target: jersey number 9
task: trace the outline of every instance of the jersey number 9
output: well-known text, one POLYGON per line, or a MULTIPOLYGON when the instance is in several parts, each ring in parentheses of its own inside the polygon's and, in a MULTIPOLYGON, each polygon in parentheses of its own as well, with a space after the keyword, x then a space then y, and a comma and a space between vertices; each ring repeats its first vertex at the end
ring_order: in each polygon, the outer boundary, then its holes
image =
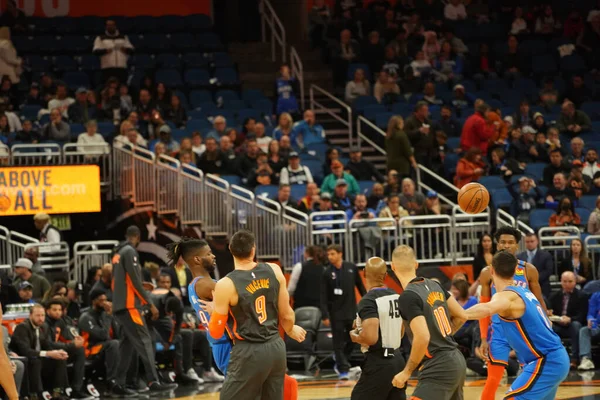
POLYGON ((263 324, 267 319, 266 303, 264 295, 260 295, 255 301, 255 309, 258 316, 258 323, 263 324))

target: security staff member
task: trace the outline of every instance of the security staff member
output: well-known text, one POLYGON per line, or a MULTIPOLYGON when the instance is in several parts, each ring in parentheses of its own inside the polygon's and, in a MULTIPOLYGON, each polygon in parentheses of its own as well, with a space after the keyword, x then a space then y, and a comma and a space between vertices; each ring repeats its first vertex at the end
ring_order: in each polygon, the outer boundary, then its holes
POLYGON ((117 375, 117 384, 124 386, 130 364, 136 352, 144 367, 145 376, 150 391, 156 393, 175 389, 178 385, 160 384, 155 366, 154 347, 150 334, 138 307, 149 304, 153 321, 158 318, 159 312, 155 305, 149 302, 149 298, 142 285, 141 268, 139 261, 139 255, 136 249, 141 240, 141 234, 138 226, 129 226, 126 232, 126 241, 117 246, 112 260, 113 266, 112 284, 113 292, 113 316, 121 328, 122 336, 119 350, 121 357, 117 375))
POLYGON ((401 343, 402 330, 402 317, 400 313, 400 295, 393 290, 388 288, 384 284, 387 268, 385 261, 377 256, 368 260, 365 266, 365 273, 368 292, 360 301, 358 305, 358 317, 356 321, 356 329, 350 333, 351 340, 361 345, 361 349, 366 355, 365 361, 362 367, 362 374, 351 395, 352 400, 374 399, 391 400, 406 400, 405 388, 400 389, 392 386, 392 378, 406 366, 399 348, 401 343))
POLYGON ((353 324, 356 312, 356 300, 354 287, 357 287, 361 295, 365 295, 366 291, 356 266, 352 263, 343 261, 343 251, 341 245, 330 245, 327 250, 327 255, 331 265, 325 269, 322 280, 321 289, 321 309, 324 326, 331 326, 337 371, 341 380, 347 380, 350 367, 348 360, 354 346, 350 339, 349 333, 353 328, 353 324))

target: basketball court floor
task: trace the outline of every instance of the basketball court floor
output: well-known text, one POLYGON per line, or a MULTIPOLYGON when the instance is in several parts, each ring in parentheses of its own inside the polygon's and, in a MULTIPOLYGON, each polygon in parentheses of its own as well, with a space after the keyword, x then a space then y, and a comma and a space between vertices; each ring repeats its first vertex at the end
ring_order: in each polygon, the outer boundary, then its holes
MULTIPOLYGON (((329 375, 325 374, 323 379, 298 375, 294 375, 299 381, 299 399, 304 400, 314 399, 327 400, 349 400, 355 381, 340 382, 332 379, 326 379, 329 375)), ((587 400, 600 399, 600 370, 598 373, 592 372, 581 373, 571 372, 568 378, 561 386, 558 392, 557 399, 576 399, 587 400)), ((172 397, 178 400, 192 400, 219 399, 219 393, 220 385, 206 384, 198 389, 179 388, 172 397)), ((468 378, 465 388, 465 400, 479 400, 485 380, 477 378, 468 378)), ((508 389, 508 385, 502 385, 495 398, 499 400, 503 398, 503 393, 508 389)), ((417 381, 409 381, 409 387, 407 391, 410 395, 417 381)))

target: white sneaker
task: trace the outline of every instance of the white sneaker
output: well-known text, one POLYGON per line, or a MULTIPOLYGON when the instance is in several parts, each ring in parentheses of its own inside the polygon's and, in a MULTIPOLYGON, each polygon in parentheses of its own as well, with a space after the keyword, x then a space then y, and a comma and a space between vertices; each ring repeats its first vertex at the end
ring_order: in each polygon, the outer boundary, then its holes
POLYGON ((224 382, 224 376, 223 376, 216 372, 214 368, 212 368, 208 371, 205 371, 202 376, 204 381, 207 382, 224 382))
POLYGON ((594 370, 595 368, 595 366, 593 362, 590 358, 586 357, 583 357, 581 362, 579 366, 578 365, 578 370, 594 370))
POLYGON ((199 384, 203 384, 205 381, 197 375, 196 371, 192 368, 190 368, 186 373, 188 377, 189 377, 198 381, 199 384))

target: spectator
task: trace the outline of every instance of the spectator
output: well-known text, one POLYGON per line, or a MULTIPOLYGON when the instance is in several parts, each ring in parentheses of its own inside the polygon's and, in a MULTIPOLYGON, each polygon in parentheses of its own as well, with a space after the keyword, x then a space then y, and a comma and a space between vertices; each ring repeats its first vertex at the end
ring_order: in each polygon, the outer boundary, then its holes
POLYGON ((480 103, 475 106, 475 113, 467 118, 462 130, 460 143, 462 151, 467 151, 473 147, 475 147, 479 149, 482 155, 487 155, 489 140, 494 133, 494 129, 492 125, 488 125, 486 121, 485 116, 489 108, 486 104, 480 103))
POLYGON ((17 7, 16 0, 7 0, 5 11, 4 9, 0 18, 0 26, 7 27, 14 31, 22 32, 26 32, 28 29, 27 22, 27 18, 24 12, 17 7))
MULTIPOLYGON (((180 162, 183 171, 189 174, 194 175, 198 175, 198 173, 189 167, 196 167, 197 165, 195 157, 195 153, 190 149, 181 149, 175 156, 180 162)), ((191 144, 190 139, 186 138, 181 143, 190 143, 189 147, 191 144)))
POLYGON ((282 184, 279 186, 276 202, 280 204, 282 211, 287 207, 294 209, 298 209, 297 208, 298 201, 291 197, 291 188, 289 184, 282 184))
POLYGON ((224 174, 227 170, 225 169, 226 161, 222 153, 220 152, 215 139, 211 137, 206 139, 206 150, 199 158, 197 165, 199 169, 203 171, 204 174, 211 174, 220 175, 224 174))
POLYGON ((263 123, 259 122, 255 124, 254 135, 256 141, 261 152, 266 153, 268 152, 268 148, 272 138, 265 135, 265 127, 263 123))
POLYGON ((357 194, 354 199, 354 207, 350 209, 346 210, 346 213, 348 220, 357 219, 370 219, 375 218, 375 210, 367 207, 367 197, 363 194, 357 194))
MULTIPOLYGON (((192 131, 191 144, 191 149, 194 153, 196 157, 199 157, 205 152, 206 148, 205 144, 202 143, 202 137, 199 131, 194 131, 193 133, 192 131)), ((226 140, 229 140, 228 136, 226 140)), ((182 140, 182 144, 183 146, 183 142, 182 140)), ((228 143, 231 144, 231 142, 228 143)))
MULTIPOLYGON (((408 211, 403 208, 400 204, 400 199, 398 195, 393 195, 388 198, 386 206, 379 212, 378 218, 393 218, 397 222, 403 217, 409 216, 408 211)), ((394 225, 389 222, 380 222, 378 226, 382 227, 394 225)))
POLYGON ((591 90, 585 86, 584 80, 582 76, 576 73, 571 79, 571 83, 568 88, 565 94, 565 98, 574 103, 574 105, 579 109, 584 102, 592 101, 593 94, 591 90))
POLYGON ((277 140, 281 140, 282 136, 291 136, 293 133, 293 126, 294 124, 292 116, 288 113, 284 113, 279 114, 278 122, 278 126, 274 129, 273 134, 273 138, 277 140))
POLYGON ((493 240, 492 235, 485 233, 480 237, 479 242, 477 246, 477 252, 474 256, 473 263, 473 276, 475 280, 478 280, 482 269, 490 265, 493 257, 496 252, 496 245, 493 240))
POLYGON ((525 177, 520 177, 518 181, 510 183, 507 186, 508 192, 512 195, 513 199, 510 206, 511 215, 516 216, 517 219, 525 223, 529 223, 529 216, 531 211, 536 208, 537 204, 542 197, 542 193, 535 183, 533 179, 525 177), (519 191, 514 190, 517 184, 519 187, 519 191))
POLYGON ((427 82, 424 86, 423 93, 420 97, 420 101, 421 100, 425 102, 429 105, 436 105, 440 106, 443 104, 443 100, 437 97, 435 91, 435 84, 432 82, 427 82))
POLYGON ((517 258, 535 266, 538 271, 540 286, 543 294, 546 298, 550 297, 551 290, 550 281, 550 276, 554 274, 555 269, 552 255, 547 251, 539 248, 539 240, 537 234, 533 233, 528 233, 525 238, 525 246, 526 250, 518 254, 517 258))
MULTIPOLYGON (((556 213, 550 216, 549 221, 549 226, 552 227, 577 226, 581 226, 581 219, 579 215, 575 212, 574 208, 573 203, 570 197, 565 197, 564 197, 558 201, 558 207, 557 205, 556 213)), ((565 236, 564 232, 557 231, 554 235, 565 236)), ((581 253, 581 248, 577 250, 581 253)))
POLYGON ((68 110, 71 105, 75 103, 74 99, 68 96, 67 87, 64 82, 58 82, 56 86, 56 97, 48 102, 48 109, 53 110, 57 108, 64 118, 68 118, 68 110))
POLYGON ((433 68, 430 62, 426 57, 425 53, 421 50, 416 52, 415 59, 409 64, 412 68, 414 76, 419 77, 425 79, 429 78, 429 75, 433 73, 433 68))
POLYGON ((504 150, 498 147, 491 151, 491 155, 492 163, 490 167, 489 175, 495 175, 502 176, 508 182, 512 176, 520 174, 524 171, 523 170, 515 159, 507 159, 504 150))
POLYGON ((535 138, 536 136, 536 141, 533 147, 529 151, 533 161, 534 162, 549 163, 549 156, 548 152, 549 150, 549 146, 546 142, 546 135, 542 132, 537 132, 535 138))
MULTIPOLYGON (((299 156, 297 152, 291 152, 289 156, 288 162, 288 166, 281 169, 280 178, 280 185, 286 185, 284 184, 293 185, 298 184, 302 185, 314 182, 310 169, 308 167, 301 165, 299 156)), ((308 206, 307 209, 311 209, 308 206)))
POLYGON ((206 139, 210 137, 214 138, 217 142, 222 137, 227 134, 228 129, 226 120, 222 115, 217 115, 213 121, 213 130, 209 131, 206 135, 206 139))
POLYGON ((109 302, 112 302, 112 263, 107 263, 102 266, 101 271, 101 278, 96 282, 92 288, 92 290, 99 290, 106 295, 109 302))
POLYGON ((103 153, 105 149, 102 149, 98 146, 86 149, 85 145, 102 145, 106 144, 106 142, 101 134, 97 133, 97 125, 95 120, 89 120, 86 124, 86 132, 82 133, 78 136, 77 144, 84 147, 78 147, 78 151, 82 152, 91 153, 103 153))
POLYGON ((600 196, 598 196, 595 205, 595 209, 591 213, 589 219, 588 218, 587 232, 592 235, 596 235, 600 234, 600 196))
POLYGON ((45 105, 49 101, 55 96, 56 92, 56 85, 53 78, 50 74, 46 72, 42 72, 40 76, 40 95, 43 100, 45 105))
POLYGON ((510 132, 510 142, 508 148, 508 156, 509 158, 521 161, 520 166, 522 167, 533 160, 532 153, 532 148, 535 149, 535 144, 534 137, 535 131, 531 126, 527 125, 522 128, 514 127, 510 132))
MULTIPOLYGON (((384 46, 384 40, 381 39, 378 31, 371 31, 368 35, 367 40, 363 44, 361 48, 361 58, 366 61, 369 69, 371 72, 381 71, 385 56, 386 49, 384 46)), ((348 91, 348 86, 346 86, 346 91, 348 91)), ((363 72, 363 80, 364 78, 364 70, 363 72)), ((354 77, 356 80, 356 72, 354 77)))
POLYGON ((165 271, 161 271, 159 275, 158 280, 157 287, 161 289, 169 290, 170 291, 172 287, 172 282, 171 275, 165 271))
POLYGON ((532 126, 534 123, 534 119, 535 119, 528 100, 524 99, 520 103, 518 112, 516 112, 514 118, 514 122, 516 127, 532 126))
POLYGON ((100 116, 101 119, 117 123, 120 119, 120 99, 118 95, 116 85, 109 85, 103 89, 101 93, 100 116))
POLYGON ((523 8, 516 6, 514 13, 514 17, 509 34, 514 35, 526 34, 530 32, 527 25, 527 21, 523 17, 523 8))
MULTIPOLYGON (((452 281, 450 292, 461 307, 466 310, 478 303, 477 297, 469 295, 469 284, 466 280, 460 279, 456 279, 452 281)), ((478 332, 477 328, 477 324, 472 321, 469 321, 462 326, 454 335, 455 340, 461 345, 469 349, 473 348, 474 335, 478 332)))
POLYGON ((128 115, 127 119, 126 121, 130 123, 132 127, 138 130, 140 129, 139 120, 139 116, 137 112, 135 111, 131 111, 128 115))
POLYGON ((426 211, 425 210, 425 196, 421 193, 416 191, 415 185, 413 180, 409 178, 404 178, 402 181, 402 192, 399 197, 401 206, 408 211, 411 216, 418 215, 424 215, 426 211))
POLYGON ((171 137, 171 129, 168 125, 164 124, 159 128, 158 133, 158 140, 165 146, 167 153, 172 154, 176 153, 180 150, 180 146, 178 142, 171 137))
POLYGON ((424 34, 425 41, 422 48, 425 58, 432 64, 437 57, 441 50, 441 48, 437 38, 437 33, 433 31, 425 31, 424 34))
POLYGON ((414 113, 406 119, 404 129, 408 137, 413 148, 414 156, 417 163, 427 166, 431 166, 431 160, 435 151, 435 146, 433 134, 431 127, 431 121, 429 118, 429 112, 427 103, 420 101, 415 106, 414 113))
POLYGON ((307 246, 304 252, 304 262, 295 264, 293 267, 288 285, 289 296, 294 298, 294 309, 307 306, 321 308, 320 290, 311 290, 315 282, 320 282, 325 269, 327 261, 322 247, 317 245, 307 246))
POLYGON ((462 20, 467 19, 467 15, 466 10, 464 4, 462 4, 461 0, 450 0, 446 5, 444 9, 444 15, 445 19, 452 21, 458 21, 462 20))
MULTIPOLYGON (((257 162, 257 158, 259 153, 258 145, 255 139, 249 139, 246 144, 246 153, 242 155, 239 159, 238 168, 238 176, 247 176, 248 173, 255 170, 258 166, 257 162)), ((207 143, 207 152, 208 150, 208 141, 207 143)))
POLYGON ((600 178, 600 164, 598 161, 598 155, 596 149, 588 149, 585 156, 585 160, 583 164, 583 174, 593 180, 596 187, 600 186, 600 180, 597 179, 600 178))
POLYGON ((20 304, 21 303, 33 304, 37 302, 33 299, 33 287, 31 283, 27 281, 21 281, 17 287, 17 290, 20 304))
POLYGON ((24 120, 22 126, 22 130, 15 135, 15 140, 23 142, 27 144, 32 144, 39 143, 40 139, 40 134, 38 130, 34 128, 32 122, 29 120, 24 120))
POLYGON ((338 162, 340 158, 338 149, 334 147, 329 147, 326 151, 325 157, 326 156, 325 162, 324 162, 322 167, 323 175, 326 176, 330 174, 331 172, 331 164, 334 160, 338 160, 338 162))
POLYGON ((553 330, 562 338, 566 338, 570 339, 571 347, 571 363, 572 367, 578 366, 579 352, 579 334, 585 315, 587 308, 587 298, 585 294, 579 291, 576 287, 576 282, 575 273, 568 271, 561 273, 561 290, 553 294, 549 299, 550 307, 549 311, 551 319, 554 315, 557 319, 553 319, 552 326, 553 330))
POLYGON ((554 126, 549 128, 547 132, 547 138, 546 143, 548 146, 548 151, 549 157, 552 150, 558 149, 563 158, 567 155, 567 151, 562 147, 559 136, 559 130, 554 126))
POLYGON ((537 133, 541 133, 545 134, 547 132, 548 128, 548 127, 544 119, 544 115, 539 112, 535 112, 533 116, 533 122, 532 127, 536 132, 537 133))
POLYGON ((543 10, 543 14, 539 15, 536 20, 535 25, 535 33, 537 34, 550 36, 558 29, 561 27, 560 22, 554 19, 552 7, 549 5, 545 5, 543 10))
MULTIPOLYGON (((30 309, 29 318, 22 322, 15 328, 9 348, 19 356, 26 358, 29 384, 29 393, 39 398, 44 390, 43 381, 48 380, 52 382, 53 391, 52 398, 57 399, 63 399, 62 394, 68 385, 66 361, 69 357, 64 345, 58 345, 50 340, 50 329, 44 324, 46 315, 43 306, 36 304, 30 309)), ((72 398, 87 398, 87 396, 80 397, 81 393, 72 393, 72 398)), ((80 365, 81 372, 85 366, 80 365)))
POLYGON ((465 153, 465 156, 458 161, 456 169, 456 174, 454 180, 454 184, 459 188, 461 188, 467 184, 478 180, 484 173, 485 164, 482 159, 481 150, 474 147, 465 153))
POLYGON ((544 79, 542 88, 539 94, 541 103, 546 109, 550 109, 556 105, 558 101, 559 97, 558 91, 555 87, 554 82, 554 78, 550 77, 544 79))
POLYGON ((566 163, 571 164, 576 160, 580 161, 583 164, 586 160, 584 152, 584 141, 579 137, 575 137, 570 141, 571 149, 571 153, 566 158, 566 163))
POLYGON ((343 251, 340 245, 330 245, 327 250, 327 255, 330 265, 323 273, 321 287, 321 307, 323 324, 331 327, 333 338, 333 345, 335 353, 336 367, 340 380, 348 380, 349 362, 350 355, 354 347, 348 335, 353 328, 353 323, 356 313, 356 307, 355 286, 363 297, 366 292, 357 267, 353 264, 343 260, 343 251))
POLYGON ((367 198, 368 207, 375 209, 379 213, 385 205, 385 201, 384 188, 383 184, 379 183, 374 183, 370 193, 367 198))
POLYGON ((346 73, 349 65, 360 58, 360 45, 352 37, 351 30, 345 29, 340 32, 340 42, 335 45, 332 56, 333 60, 333 75, 335 86, 343 86, 346 77, 346 73))
MULTIPOLYGON (((546 197, 546 205, 552 208, 566 198, 571 199, 575 199, 575 193, 572 188, 567 185, 566 174, 559 172, 554 175, 553 181, 553 185, 548 191, 546 197), (548 204, 553 203, 555 204, 548 204)), ((571 208, 573 204, 569 204, 571 208)), ((560 207, 558 210, 560 211, 560 207)))
POLYGON ((598 320, 600 316, 600 292, 596 292, 590 297, 586 321, 587 319, 587 325, 581 328, 579 332, 579 345, 581 362, 578 367, 578 370, 594 370, 595 366, 592 360, 591 340, 600 336, 600 328, 598 328, 598 320))
MULTIPOLYGON (((340 210, 345 212, 352 207, 353 202, 351 198, 348 194, 348 185, 346 181, 342 179, 338 179, 335 184, 335 188, 331 197, 332 206, 334 210, 340 210)), ((323 201, 323 197, 330 194, 329 192, 325 192, 321 191, 321 202, 323 201)))
POLYGON ((329 25, 332 16, 329 7, 324 0, 315 0, 309 14, 309 35, 311 48, 322 46, 327 27, 329 25))
POLYGON ((388 127, 385 142, 387 157, 387 170, 395 170, 403 177, 409 175, 411 165, 416 169, 417 164, 413 155, 413 151, 408 137, 404 131, 404 122, 402 116, 392 116, 388 122, 388 127))
POLYGON ((280 75, 276 80, 274 93, 277 93, 276 106, 276 111, 277 115, 286 112, 292 114, 299 114, 299 107, 297 98, 300 92, 298 80, 294 77, 291 76, 290 68, 287 64, 283 64, 280 68, 280 75))
MULTIPOLYGON (((593 266, 582 240, 578 239, 572 239, 570 245, 570 250, 567 257, 562 260, 558 268, 558 272, 562 275, 565 271, 573 272, 575 276, 575 282, 582 287, 589 281, 593 280, 593 266)), ((550 225, 552 226, 579 225, 580 223, 578 215, 571 211, 570 222, 566 222, 569 220, 569 216, 563 216, 563 221, 565 221, 563 225, 550 225)))
POLYGON ((442 207, 437 192, 432 190, 430 190, 427 192, 425 204, 426 208, 426 215, 440 215, 442 211, 442 207))
POLYGON ((479 45, 479 51, 472 54, 471 63, 471 67, 473 70, 473 75, 475 79, 479 81, 487 78, 494 79, 498 77, 495 71, 495 67, 496 63, 493 54, 490 53, 489 46, 487 43, 483 42, 479 45))
POLYGON ((8 121, 8 119, 6 115, 0 115, 0 140, 5 143, 9 142, 8 141, 8 138, 11 132, 10 131, 10 127, 8 121))
MULTIPOLYGON (((192 282, 193 278, 191 271, 182 258, 180 257, 174 265, 170 265, 162 269, 161 276, 165 274, 169 276, 171 280, 170 290, 175 289, 181 293, 183 302, 185 306, 190 306, 189 300, 187 295, 187 291, 188 285, 192 282)), ((159 285, 160 288, 160 282, 159 285)))
POLYGON ((40 86, 38 82, 32 82, 28 93, 23 103, 25 105, 37 105, 43 108, 46 108, 47 103, 42 97, 40 91, 40 86))
POLYGON ((362 159, 362 154, 359 147, 352 147, 350 150, 350 161, 346 164, 345 169, 347 171, 358 181, 369 180, 373 180, 381 183, 384 182, 384 177, 371 162, 362 159))
POLYGON ((451 47, 452 52, 457 55, 462 56, 469 52, 468 48, 465 44, 462 39, 458 38, 455 34, 454 30, 450 27, 446 27, 442 29, 443 38, 439 44, 443 47, 443 43, 449 43, 451 47))
MULTIPOLYGON (((237 171, 237 157, 233 149, 233 145, 231 139, 226 135, 221 137, 220 144, 220 151, 225 161, 224 171, 226 175, 235 175, 237 171)), ((201 146, 204 147, 204 145, 201 146)))
POLYGON ((67 111, 69 119, 73 123, 79 123, 84 124, 90 120, 96 119, 96 108, 88 102, 88 93, 87 89, 83 88, 78 88, 76 92, 76 97, 75 102, 70 105, 69 106, 67 111))
POLYGON ((365 74, 363 69, 359 68, 354 72, 354 79, 346 84, 345 95, 345 99, 349 104, 353 103, 356 98, 360 96, 368 96, 371 92, 370 85, 369 81, 365 78, 365 74))
MULTIPOLYGON (((306 189, 305 196, 301 198, 298 204, 298 210, 308 214, 312 211, 314 205, 319 202, 319 188, 317 184, 313 182, 306 184, 306 189)), ((331 200, 331 196, 329 194, 329 200, 331 200)))
POLYGON ((585 26, 579 10, 571 10, 569 15, 565 21, 564 24, 563 36, 573 41, 579 38, 583 34, 585 26))
POLYGON ((462 109, 472 106, 475 102, 475 98, 471 94, 467 94, 463 85, 458 84, 453 87, 453 95, 451 103, 455 110, 462 115, 462 109))
POLYGON ((279 180, 280 173, 282 169, 287 164, 287 160, 281 157, 279 150, 280 150, 278 141, 273 139, 269 138, 270 140, 267 151, 267 157, 269 165, 276 175, 279 180))
MULTIPOLYGON (((397 31, 394 39, 389 43, 389 47, 390 47, 394 50, 394 54, 398 57, 406 58, 408 50, 407 34, 406 30, 401 26, 397 31)), ((399 71, 400 73, 403 71, 399 71)))
POLYGON ((110 395, 118 397, 128 397, 136 393, 121 386, 116 383, 119 359, 120 359, 119 346, 119 342, 116 338, 117 327, 111 315, 111 307, 108 302, 106 295, 100 290, 92 290, 89 295, 91 303, 91 307, 81 315, 78 326, 84 339, 84 345, 86 358, 96 364, 103 361, 105 367, 106 377, 109 388, 110 395))
POLYGON ((386 104, 390 104, 395 102, 400 94, 400 88, 394 79, 390 77, 386 71, 381 71, 376 82, 374 86, 373 94, 379 103, 386 104))
POLYGON ((14 84, 20 83, 20 77, 22 70, 22 59, 18 56, 15 48, 11 40, 11 31, 9 27, 3 26, 0 30, 0 76, 6 76, 14 84))
POLYGON ((549 151, 550 164, 545 167, 543 171, 543 181, 544 185, 549 186, 553 183, 555 175, 558 173, 569 174, 570 170, 569 166, 563 162, 563 157, 559 149, 554 148, 549 151))
POLYGON ((508 50, 502 55, 500 64, 503 76, 508 79, 515 79, 522 75, 526 70, 525 60, 520 51, 518 46, 519 44, 517 39, 514 35, 510 35, 508 39, 508 50))
POLYGON ((130 115, 133 109, 133 102, 132 98, 129 94, 129 89, 126 84, 122 83, 119 87, 119 94, 121 113, 125 115, 130 115))
POLYGON ((152 100, 151 93, 148 89, 140 89, 139 93, 138 100, 135 107, 134 106, 134 111, 138 113, 139 118, 147 123, 149 123, 151 119, 153 110, 155 109, 155 105, 152 100))
POLYGON ((247 186, 254 187, 258 185, 273 185, 277 184, 277 177, 275 173, 268 163, 267 155, 264 153, 259 153, 257 157, 257 165, 256 169, 251 171, 247 178, 247 186))
POLYGON ((162 114, 166 116, 171 102, 171 92, 166 86, 164 82, 157 82, 156 87, 154 98, 156 105, 157 110, 162 114))
POLYGON ((181 98, 176 94, 171 95, 170 104, 165 113, 166 119, 173 122, 176 126, 180 128, 185 127, 187 120, 187 114, 185 109, 181 103, 181 98))
POLYGON ((315 122, 315 113, 311 110, 306 110, 304 113, 304 120, 299 122, 294 126, 293 135, 302 146, 305 147, 311 144, 320 143, 326 143, 326 136, 323 127, 315 122))
POLYGON ((122 147, 129 146, 129 147, 136 146, 144 148, 148 148, 148 142, 143 137, 136 129, 132 127, 129 121, 125 121, 121 124, 120 135, 114 139, 114 145, 118 147, 122 147))
POLYGON ((591 179, 588 177, 583 175, 582 171, 583 165, 580 160, 573 160, 571 172, 568 178, 568 184, 575 193, 576 199, 580 199, 582 195, 586 194, 590 191, 591 179))
MULTIPOLYGON (((440 120, 436 124, 436 131, 442 130, 448 137, 459 137, 461 132, 460 122, 452 117, 452 108, 447 105, 442 105, 440 113, 440 120)), ((456 86, 462 86, 461 84, 456 86)))
POLYGON ((331 163, 331 167, 332 173, 326 176, 323 181, 321 188, 321 192, 325 192, 332 193, 339 182, 341 180, 345 181, 348 186, 348 193, 350 196, 354 196, 360 192, 360 189, 356 180, 353 176, 346 172, 344 172, 343 166, 341 162, 336 160, 331 163))
POLYGON ((385 183, 384 190, 384 196, 387 197, 394 195, 399 195, 402 189, 401 184, 399 180, 399 175, 397 171, 392 169, 393 170, 388 170, 387 178, 387 182, 385 183))
POLYGON ((156 144, 155 142, 154 149, 155 159, 158 160, 159 160, 160 155, 164 155, 169 156, 169 154, 167 154, 166 146, 165 144, 161 142, 157 142, 156 144))
POLYGON ((26 249, 23 255, 23 257, 31 261, 32 263, 32 272, 42 276, 45 276, 45 273, 40 262, 39 261, 39 252, 38 247, 31 247, 26 249))
POLYGON ((591 121, 588 115, 583 112, 583 111, 575 109, 575 105, 569 101, 565 101, 562 106, 562 112, 557 122, 557 128, 561 134, 562 133, 572 137, 579 135, 581 133, 591 131, 591 121))
POLYGON ((256 120, 251 117, 247 117, 243 122, 242 131, 238 134, 235 142, 234 143, 237 147, 242 146, 246 139, 255 137, 256 120))
POLYGON ((133 53, 134 49, 127 36, 121 34, 118 30, 114 20, 106 20, 106 29, 104 34, 96 37, 94 44, 93 51, 95 55, 100 56, 103 82, 106 82, 109 78, 114 77, 118 79, 120 83, 127 83, 127 64, 129 56, 133 53))

